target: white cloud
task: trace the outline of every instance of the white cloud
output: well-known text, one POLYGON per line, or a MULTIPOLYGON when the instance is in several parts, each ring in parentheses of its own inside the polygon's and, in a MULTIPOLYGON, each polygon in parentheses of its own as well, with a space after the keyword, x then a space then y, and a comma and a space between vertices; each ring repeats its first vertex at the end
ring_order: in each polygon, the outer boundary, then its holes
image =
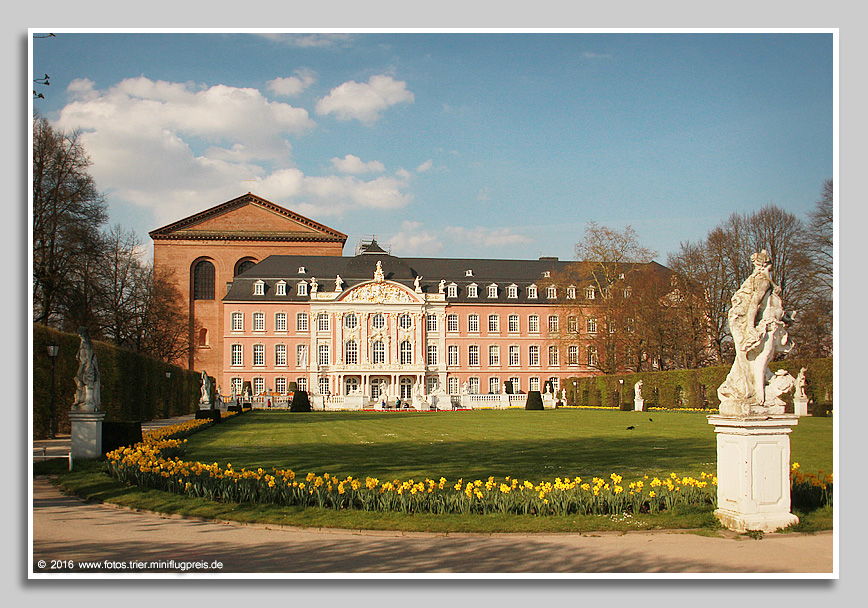
POLYGON ((329 94, 316 103, 316 113, 320 115, 334 114, 338 119, 343 121, 355 119, 367 124, 375 122, 379 117, 381 112, 390 107, 399 103, 413 103, 415 98, 413 93, 406 89, 406 82, 393 80, 390 76, 382 75, 375 75, 370 78, 367 83, 358 83, 354 81, 348 81, 331 90, 329 94))
POLYGON ((390 244, 393 255, 427 257, 436 256, 444 247, 443 242, 436 236, 427 231, 423 230, 420 222, 404 221, 401 226, 400 231, 384 241, 390 244))
POLYGON ((284 77, 279 77, 266 83, 268 90, 277 96, 290 97, 298 95, 315 82, 315 76, 313 72, 307 69, 300 69, 295 72, 297 76, 284 77))
POLYGON ((334 167, 339 171, 343 173, 356 174, 361 174, 371 172, 381 172, 385 171, 385 166, 380 161, 373 161, 365 162, 355 155, 348 154, 343 159, 339 158, 332 158, 331 161, 334 167))
POLYGON ((354 39, 354 35, 346 33, 306 33, 302 34, 288 33, 266 33, 259 35, 270 40, 291 46, 303 48, 322 48, 340 45, 345 45, 354 39))
POLYGON ((418 166, 416 170, 418 173, 422 173, 427 171, 430 170, 433 165, 433 161, 434 160, 430 159, 423 163, 418 166))
POLYGON ((468 242, 490 248, 511 245, 528 244, 533 242, 531 238, 520 234, 513 233, 511 228, 507 228, 493 229, 484 227, 468 228, 452 226, 447 226, 444 231, 452 238, 456 240, 468 242))

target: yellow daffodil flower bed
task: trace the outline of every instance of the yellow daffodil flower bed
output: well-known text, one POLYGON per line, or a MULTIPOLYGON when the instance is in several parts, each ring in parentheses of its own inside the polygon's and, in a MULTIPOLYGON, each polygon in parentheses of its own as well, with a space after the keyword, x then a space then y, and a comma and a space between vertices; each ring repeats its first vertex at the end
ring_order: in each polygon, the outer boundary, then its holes
POLYGON ((510 478, 448 482, 444 477, 438 479, 381 481, 375 478, 340 478, 327 474, 296 475, 293 470, 235 470, 229 462, 224 468, 215 463, 187 462, 179 458, 186 436, 213 424, 210 420, 199 420, 148 432, 141 443, 107 453, 109 473, 123 482, 180 494, 228 502, 244 502, 412 513, 505 513, 538 515, 652 513, 678 505, 715 505, 717 477, 703 472, 699 479, 672 474, 664 479, 646 477, 626 483, 620 475, 613 473, 607 478, 561 478, 537 483, 510 478))
POLYGON ((822 470, 816 475, 802 472, 799 463, 797 462, 792 464, 790 475, 791 487, 791 506, 795 509, 810 511, 826 505, 833 506, 833 474, 825 474, 822 470))

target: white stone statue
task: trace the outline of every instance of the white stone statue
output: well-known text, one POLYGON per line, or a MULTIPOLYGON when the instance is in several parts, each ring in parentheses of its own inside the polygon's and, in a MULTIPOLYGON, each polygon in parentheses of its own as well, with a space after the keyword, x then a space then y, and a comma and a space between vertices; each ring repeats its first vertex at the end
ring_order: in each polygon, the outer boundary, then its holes
POLYGON ((384 278, 384 273, 382 269, 382 265, 380 261, 377 261, 376 267, 374 275, 374 280, 378 283, 383 282, 384 278))
POLYGON ((785 370, 782 369, 777 371, 769 381, 765 388, 765 405, 768 407, 776 407, 781 410, 773 413, 783 413, 782 409, 785 403, 780 397, 781 394, 788 392, 794 389, 795 385, 795 378, 785 370))
POLYGON ((506 384, 502 382, 501 381, 500 388, 500 394, 506 394, 506 384))
POLYGON ((316 293, 318 289, 318 285, 317 281, 315 277, 311 277, 310 287, 310 291, 311 295, 316 293))
POLYGON ((438 293, 442 294, 445 293, 445 289, 446 283, 444 279, 441 279, 438 285, 438 293))
POLYGON ((201 408, 206 408, 210 407, 211 401, 210 396, 211 382, 209 377, 205 371, 202 371, 201 376, 202 383, 201 388, 201 395, 199 403, 201 408))
POLYGON ((464 394, 468 394, 468 384, 466 381, 462 383, 461 388, 461 393, 464 394))
POLYGON ((76 390, 75 400, 72 407, 72 411, 85 412, 99 412, 101 403, 100 392, 100 375, 96 355, 87 328, 83 327, 79 329, 81 341, 77 357, 79 365, 75 378, 76 390))
POLYGON ((421 276, 422 275, 417 275, 414 280, 414 286, 415 292, 420 293, 422 292, 420 284, 421 276))
POLYGON ((806 382, 805 377, 806 368, 802 367, 800 370, 798 375, 795 380, 794 394, 794 398, 801 399, 806 399, 808 398, 805 390, 806 386, 806 382))
POLYGON ((340 276, 339 273, 336 277, 335 282, 335 291, 338 292, 342 291, 342 286, 344 282, 340 276))
POLYGON ((643 381, 640 379, 634 386, 634 399, 639 400, 643 399, 642 395, 643 381))
MULTIPOLYGON (((736 357, 732 367, 725 381, 717 390, 721 402, 720 411, 721 416, 740 417, 784 412, 769 411, 770 404, 766 404, 766 386, 773 376, 767 367, 777 353, 786 353, 792 348, 786 327, 790 317, 784 313, 780 287, 771 280, 771 260, 765 249, 751 256, 754 270, 732 297, 732 305, 728 315, 730 330, 734 341, 736 357)), ((774 402, 775 411, 779 405, 774 402)))

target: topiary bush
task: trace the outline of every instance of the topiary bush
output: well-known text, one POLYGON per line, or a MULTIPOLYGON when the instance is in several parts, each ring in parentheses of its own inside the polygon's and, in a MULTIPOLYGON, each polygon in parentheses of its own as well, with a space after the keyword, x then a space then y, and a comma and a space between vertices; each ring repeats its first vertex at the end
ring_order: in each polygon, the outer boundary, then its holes
POLYGON ((544 410, 543 400, 540 391, 530 391, 529 390, 525 408, 527 410, 544 410))
POLYGON ((292 400, 290 407, 290 412, 308 412, 312 411, 307 391, 295 391, 292 400))

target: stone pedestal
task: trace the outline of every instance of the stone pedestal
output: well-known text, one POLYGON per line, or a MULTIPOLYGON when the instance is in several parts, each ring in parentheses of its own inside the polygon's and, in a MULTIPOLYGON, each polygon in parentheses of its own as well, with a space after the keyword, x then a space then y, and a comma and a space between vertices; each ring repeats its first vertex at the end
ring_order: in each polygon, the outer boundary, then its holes
POLYGON ((105 417, 105 412, 88 412, 70 411, 69 416, 71 427, 71 451, 73 460, 88 459, 96 459, 102 457, 102 423, 105 417))
POLYGON ((644 399, 640 398, 634 398, 634 411, 643 411, 644 409, 644 399))
POLYGON ((809 400, 806 396, 805 398, 794 397, 793 401, 794 407, 794 414, 799 417, 808 415, 808 406, 809 400))
POLYGON ((740 532, 751 530, 771 532, 799 521, 790 511, 790 451, 789 434, 798 421, 798 417, 790 415, 738 418, 714 415, 707 418, 717 434, 717 447, 718 507, 714 514, 726 528, 740 532))

